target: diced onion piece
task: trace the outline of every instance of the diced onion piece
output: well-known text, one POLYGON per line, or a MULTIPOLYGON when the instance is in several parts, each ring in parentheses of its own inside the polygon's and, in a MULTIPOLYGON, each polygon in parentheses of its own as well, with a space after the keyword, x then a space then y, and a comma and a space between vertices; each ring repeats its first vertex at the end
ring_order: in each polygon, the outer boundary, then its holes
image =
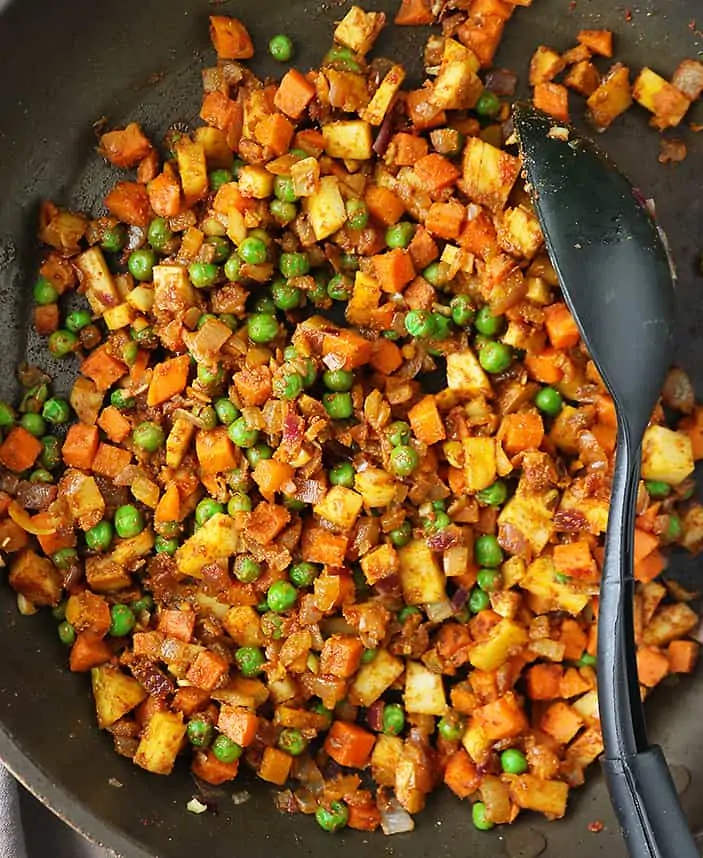
POLYGON ((45 536, 53 534, 56 530, 55 526, 47 526, 49 525, 40 526, 33 522, 27 511, 20 506, 17 502, 12 501, 9 506, 8 511, 11 519, 26 532, 38 536, 45 536))
POLYGON ((410 814, 402 808, 395 797, 389 799, 385 806, 379 807, 381 818, 381 826, 384 833, 389 836, 413 831, 415 826, 414 822, 410 814))

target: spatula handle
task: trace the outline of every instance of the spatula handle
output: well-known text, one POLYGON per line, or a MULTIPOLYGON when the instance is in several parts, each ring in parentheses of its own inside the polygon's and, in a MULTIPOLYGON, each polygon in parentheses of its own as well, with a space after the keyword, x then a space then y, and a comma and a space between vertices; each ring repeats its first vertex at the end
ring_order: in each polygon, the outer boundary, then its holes
POLYGON ((604 741, 604 768, 612 802, 632 858, 700 858, 691 835, 663 754, 658 747, 648 745, 637 671, 633 615, 634 580, 633 573, 634 526, 641 457, 639 443, 633 444, 628 427, 621 423, 619 429, 598 614, 598 688, 601 723, 604 741))

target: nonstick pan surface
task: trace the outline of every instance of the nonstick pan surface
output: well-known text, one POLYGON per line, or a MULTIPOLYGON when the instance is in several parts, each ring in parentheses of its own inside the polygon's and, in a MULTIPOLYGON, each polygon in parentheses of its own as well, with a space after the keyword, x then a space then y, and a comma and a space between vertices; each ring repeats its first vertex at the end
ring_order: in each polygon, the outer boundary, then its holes
MULTIPOLYGON (((262 59, 253 63, 257 73, 281 74, 265 57, 269 36, 286 31, 299 47, 295 64, 304 69, 316 66, 330 42, 333 22, 341 18, 348 4, 305 0, 230 0, 210 4, 205 0, 119 0, 14 0, 0 19, 0 398, 15 397, 14 365, 24 358, 40 363, 67 387, 75 367, 53 364, 29 332, 31 290, 38 253, 35 237, 38 202, 44 198, 95 212, 114 177, 96 154, 93 123, 103 117, 116 126, 135 119, 156 139, 174 122, 195 122, 200 105, 200 67, 213 61, 207 33, 207 15, 213 11, 242 17, 250 29, 262 59)), ((243 779, 216 793, 218 812, 195 816, 185 809, 196 788, 185 770, 170 779, 149 775, 113 753, 111 740, 97 730, 86 677, 70 674, 50 616, 20 617, 10 588, 0 586, 0 757, 33 792, 84 833, 128 858, 225 858, 274 852, 278 856, 396 856, 546 858, 625 855, 601 779, 593 772, 585 788, 573 792, 566 820, 549 824, 535 816, 487 835, 473 830, 467 806, 445 793, 431 797, 414 833, 390 838, 353 832, 331 837, 320 831, 311 818, 283 816, 274 810, 270 787, 243 779), (235 806, 232 791, 250 790, 251 800, 235 806), (591 834, 588 824, 603 820, 606 830, 591 834)), ((703 395, 703 278, 696 267, 703 244, 703 137, 684 128, 668 135, 687 139, 690 156, 681 166, 658 165, 659 140, 641 109, 632 109, 600 140, 646 195, 655 198, 660 221, 669 234, 680 275, 677 289, 679 361, 695 378, 698 395, 703 395)), ((617 58, 637 69, 646 64, 668 77, 682 58, 701 55, 703 11, 698 0, 636 0, 631 7, 613 0, 536 0, 532 9, 519 9, 510 24, 497 63, 517 71, 524 82, 531 53, 540 42, 565 50, 581 28, 612 28, 617 34, 617 58)), ((665 746, 694 832, 703 830, 703 682, 693 677, 657 690, 647 708, 651 735, 665 746)), ((400 60, 418 77, 426 30, 388 27, 375 51, 400 60)), ((674 559, 674 571, 688 582, 702 579, 699 561, 683 555, 674 559)), ((363 6, 394 13, 397 0, 362 0, 363 6)), ((698 105, 689 118, 703 124, 703 107, 698 105)))

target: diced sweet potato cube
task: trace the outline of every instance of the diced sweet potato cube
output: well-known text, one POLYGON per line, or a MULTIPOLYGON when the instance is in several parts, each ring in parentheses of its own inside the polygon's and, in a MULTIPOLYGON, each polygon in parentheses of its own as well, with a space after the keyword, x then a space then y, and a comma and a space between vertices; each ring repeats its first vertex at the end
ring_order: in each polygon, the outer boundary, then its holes
POLYGON ((264 751, 258 774, 261 779, 280 786, 284 785, 288 777, 292 763, 292 757, 279 749, 271 747, 266 747, 264 751))
POLYGON ((237 759, 229 763, 224 763, 217 759, 211 749, 203 751, 196 751, 191 766, 193 774, 199 779, 215 786, 219 786, 232 780, 237 776, 240 761, 237 759))
POLYGON ((333 635, 325 641, 320 657, 320 671, 324 674, 329 674, 343 678, 351 677, 355 673, 359 666, 364 647, 358 638, 347 635, 333 635))
POLYGON ((214 689, 228 673, 229 665, 225 659, 209 651, 205 650, 200 652, 190 667, 186 675, 187 680, 197 687, 210 691, 214 689))
POLYGON ((335 720, 325 740, 324 747, 329 756, 340 765, 355 768, 363 768, 368 764, 375 741, 375 736, 354 723, 335 720))
POLYGON ((669 673, 669 660, 667 654, 657 647, 651 646, 638 647, 637 656, 637 663, 638 675, 640 683, 648 688, 654 688, 669 673))
POLYGON ((196 619, 196 613, 191 609, 183 610, 173 609, 162 609, 159 614, 157 629, 161 633, 167 637, 178 639, 187 643, 192 640, 196 619))
POLYGON ((258 729, 259 719, 256 713, 242 707, 237 707, 223 704, 220 709, 217 725, 218 730, 242 747, 247 747, 253 743, 258 729))
POLYGON ((304 530, 301 545, 301 557, 308 562, 319 563, 338 568, 343 566, 346 552, 349 541, 348 537, 333 533, 326 528, 316 527, 309 527, 304 530))
POLYGON ((540 728, 561 744, 566 744, 570 742, 583 725, 583 720, 580 715, 565 702, 560 701, 551 705, 543 715, 540 721, 540 728))
POLYGON ((90 632, 81 632, 77 637, 72 647, 69 662, 71 672, 86 672, 107 662, 112 658, 112 651, 106 642, 100 637, 90 632))
POLYGON ((516 737, 528 729, 528 722, 525 714, 513 692, 508 692, 497 700, 475 710, 474 715, 476 722, 482 729, 487 739, 493 741, 516 737))
POLYGON ((191 686, 187 686, 178 689, 175 694, 171 705, 174 710, 182 712, 185 717, 189 718, 196 713, 205 709, 211 700, 209 691, 191 686))
POLYGON ((526 674, 527 690, 528 696, 533 700, 552 700, 561 697, 560 686, 563 676, 563 668, 558 664, 537 664, 529 668, 526 674))
POLYGON ((41 556, 31 549, 25 549, 14 557, 10 567, 9 584, 14 590, 22 595, 32 604, 45 606, 58 604, 62 590, 62 577, 52 562, 47 558, 41 556))
POLYGON ((261 502, 251 514, 245 528, 246 534, 262 545, 269 545, 290 521, 290 513, 282 506, 261 502))
POLYGON ((0 447, 0 463, 11 470, 20 473, 32 467, 42 450, 42 445, 39 440, 22 426, 16 426, 9 433, 0 447))
POLYGON ((676 640, 670 643, 667 650, 669 661, 669 668, 671 673, 691 673, 695 668, 700 652, 700 646, 696 641, 676 640))
POLYGON ((481 782, 481 777, 475 764, 464 749, 459 749, 449 758, 444 774, 444 783, 460 798, 465 798, 477 790, 481 782))

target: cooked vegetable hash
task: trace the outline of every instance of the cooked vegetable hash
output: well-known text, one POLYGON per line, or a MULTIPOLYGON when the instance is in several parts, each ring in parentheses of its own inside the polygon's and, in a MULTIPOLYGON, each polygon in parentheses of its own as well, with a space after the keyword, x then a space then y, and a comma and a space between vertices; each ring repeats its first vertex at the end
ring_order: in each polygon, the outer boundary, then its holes
MULTIPOLYGON (((93 217, 43 203, 39 235, 46 248, 34 290, 34 325, 54 357, 76 359, 79 372, 68 401, 52 393, 50 380, 38 367, 20 367, 25 393, 16 409, 2 402, 0 542, 21 613, 51 607, 73 671, 90 673, 99 727, 112 735, 116 751, 152 774, 169 775, 180 758, 199 780, 218 786, 246 772, 280 788, 279 809, 315 815, 322 829, 409 831, 428 794, 443 783, 470 807, 475 826, 484 831, 532 809, 554 819, 565 815, 568 793, 602 751, 595 686, 597 598, 616 437, 615 410, 561 296, 514 154, 503 150, 509 107, 480 77, 502 33, 463 12, 457 29, 429 39, 426 60, 431 75, 422 88, 404 92, 402 65, 367 57, 386 16, 352 7, 336 28, 333 45, 316 72, 286 71, 280 83, 258 80, 240 61, 254 54, 243 23, 220 15, 210 19, 217 64, 205 70, 200 128, 170 132, 159 149, 136 123, 101 135, 99 152, 117 168, 137 168, 104 199, 108 215, 93 217)), ((692 501, 694 460, 703 458, 703 412, 683 371, 673 369, 645 435, 635 546, 637 664, 644 695, 670 674, 691 673, 698 657, 697 620, 686 592, 665 578, 667 545, 697 551, 703 543, 703 508, 692 501)), ((575 58, 538 56, 532 70, 543 86, 570 64, 570 74, 609 44, 606 33, 582 36, 575 58)), ((281 33, 268 46, 274 58, 287 63, 296 46, 281 33)), ((424 3, 404 1, 399 23, 416 23, 424 3)), ((513 11, 508 2, 476 0, 475 6, 513 11)), ((658 99, 655 121, 672 102, 658 99)))

